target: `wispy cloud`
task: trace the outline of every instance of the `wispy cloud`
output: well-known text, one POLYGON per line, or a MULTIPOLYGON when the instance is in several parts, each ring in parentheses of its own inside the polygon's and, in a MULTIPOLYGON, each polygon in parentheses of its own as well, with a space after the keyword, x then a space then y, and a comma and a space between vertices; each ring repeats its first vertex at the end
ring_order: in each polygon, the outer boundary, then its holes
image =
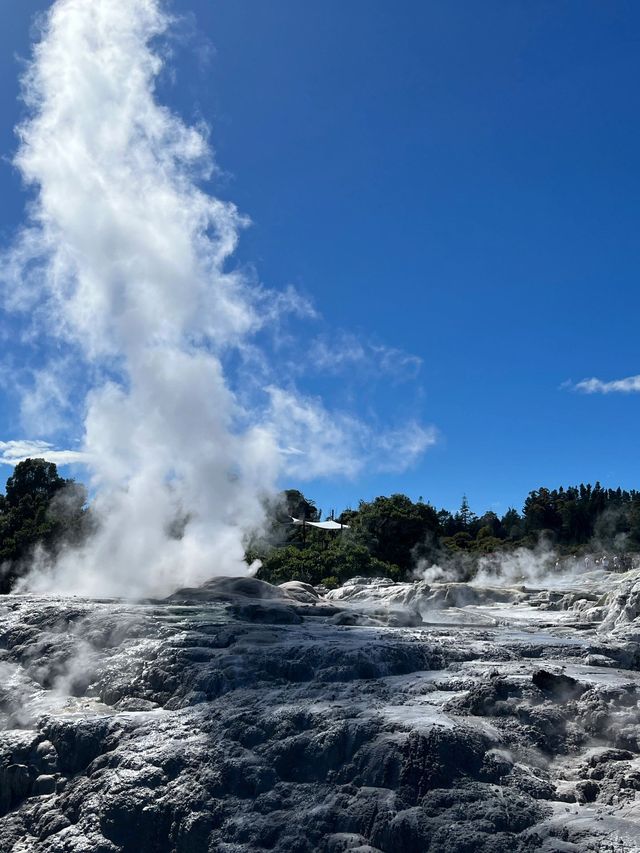
POLYGON ((366 424, 348 413, 327 410, 320 399, 300 396, 276 387, 271 387, 267 389, 270 398, 270 417, 272 429, 282 442, 280 451, 284 458, 283 465, 289 475, 302 479, 326 476, 355 477, 364 472, 403 472, 417 461, 423 453, 438 441, 435 428, 410 421, 396 428, 382 428, 376 424, 366 424))
POLYGON ((583 380, 575 384, 574 389, 582 393, 591 394, 603 394, 620 393, 627 394, 640 392, 640 375, 635 375, 626 378, 610 381, 606 381, 596 378, 591 378, 583 380))
POLYGON ((69 397, 69 376, 73 371, 73 365, 67 357, 49 361, 46 367, 32 371, 29 384, 20 388, 20 419, 25 432, 31 435, 50 435, 61 430, 69 425, 69 419, 73 412, 73 407, 69 397))
POLYGON ((422 359, 401 349, 365 340, 352 333, 343 331, 333 335, 320 335, 313 340, 309 348, 309 363, 316 369, 326 373, 337 375, 353 371, 375 374, 399 381, 414 379, 422 367, 422 359))
POLYGON ((372 442, 373 457, 376 461, 378 470, 389 473, 395 473, 404 471, 413 466, 428 449, 438 442, 438 430, 432 426, 425 426, 415 421, 410 421, 396 429, 376 432, 372 442))
POLYGON ((59 465, 87 462, 87 454, 81 451, 65 449, 57 449, 48 442, 23 439, 22 440, 0 441, 0 463, 13 466, 28 458, 42 458, 59 465))

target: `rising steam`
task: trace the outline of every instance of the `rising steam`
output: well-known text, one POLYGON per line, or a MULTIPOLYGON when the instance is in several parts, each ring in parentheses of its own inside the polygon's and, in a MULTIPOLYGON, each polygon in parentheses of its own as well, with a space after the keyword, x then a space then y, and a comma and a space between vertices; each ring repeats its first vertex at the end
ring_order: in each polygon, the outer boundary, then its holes
MULTIPOLYGON (((99 528, 87 546, 64 554, 53 571, 31 572, 29 585, 46 584, 76 592, 129 594, 159 593, 218 574, 243 573, 243 533, 262 522, 262 495, 273 488, 288 458, 302 477, 305 434, 311 424, 316 453, 307 468, 311 475, 347 470, 352 474, 374 454, 365 426, 349 419, 331 418, 321 406, 270 385, 260 409, 241 404, 224 373, 223 362, 229 351, 249 352, 248 340, 273 313, 262 309, 265 294, 228 266, 244 221, 234 206, 202 191, 201 182, 213 168, 205 132, 189 126, 154 99, 154 84, 163 64, 157 41, 172 23, 159 0, 56 0, 49 14, 23 83, 29 118, 20 128, 16 166, 35 193, 27 224, 4 261, 7 308, 31 317, 31 336, 53 339, 56 353, 37 374, 37 386, 23 407, 32 417, 47 407, 68 408, 76 395, 84 423, 81 447, 73 453, 87 464, 99 528), (312 461, 325 458, 323 442, 328 442, 333 462, 328 471, 312 461), (348 467, 339 460, 341 446, 351 455, 348 467), (354 429, 362 462, 354 459, 354 429)), ((401 461, 405 443, 409 462, 434 440, 431 432, 412 424, 405 435, 394 432, 376 442, 388 459, 390 442, 401 461)))
POLYGON ((242 570, 241 529, 260 520, 259 486, 272 487, 278 463, 274 439, 260 428, 236 429, 242 414, 224 381, 220 361, 221 347, 238 344, 257 321, 241 278, 223 270, 242 222, 234 207, 204 194, 193 181, 194 170, 207 167, 206 139, 154 102, 153 87, 162 62, 148 45, 170 23, 154 0, 62 0, 54 5, 25 82, 25 93, 33 117, 20 130, 21 145, 16 161, 25 179, 39 190, 31 221, 14 250, 19 307, 35 307, 38 324, 76 348, 100 379, 87 395, 84 444, 100 527, 85 553, 68 553, 57 568, 55 582, 71 589, 139 592, 168 589, 177 581, 196 582, 216 572, 236 573, 242 570), (168 534, 182 518, 181 539, 168 534))

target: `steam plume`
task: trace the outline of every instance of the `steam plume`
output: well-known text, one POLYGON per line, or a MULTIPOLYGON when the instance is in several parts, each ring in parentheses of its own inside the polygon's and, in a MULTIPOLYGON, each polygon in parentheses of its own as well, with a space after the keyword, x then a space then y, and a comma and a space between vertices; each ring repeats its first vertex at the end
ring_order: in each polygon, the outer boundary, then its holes
MULTIPOLYGON (((83 401, 84 432, 76 457, 88 465, 99 528, 95 537, 83 550, 66 553, 51 574, 43 573, 38 581, 80 593, 159 593, 185 583, 196 583, 216 573, 243 573, 243 532, 262 521, 261 494, 273 488, 284 461, 291 459, 302 476, 299 447, 283 453, 280 429, 295 411, 295 439, 304 445, 303 427, 332 419, 314 403, 309 415, 304 400, 270 386, 261 413, 240 404, 223 372, 223 361, 229 350, 252 351, 246 341, 273 312, 256 309, 264 294, 227 265, 245 221, 233 205, 204 193, 199 182, 213 170, 206 136, 155 102, 154 85, 163 63, 156 41, 172 23, 159 0, 57 0, 51 8, 23 85, 30 118, 19 128, 20 145, 15 163, 35 194, 28 222, 5 261, 6 306, 33 318, 31 334, 53 338, 58 356, 49 376, 40 368, 36 392, 23 408, 34 419, 52 403, 69 404, 61 390, 61 363, 81 363, 88 380, 77 394, 83 401)), ((433 441, 433 434, 412 423, 407 461, 412 460, 433 441)), ((10 443, 2 444, 6 462, 19 459, 19 448, 10 443)), ((355 443, 328 438, 334 460, 340 444, 350 452, 355 443)), ((373 437, 357 423, 358 447, 373 437)), ((317 458, 323 458, 322 436, 314 435, 317 458)), ((382 452, 386 453, 385 438, 375 437, 382 452)), ((386 441, 399 443, 402 437, 394 432, 386 441)), ((311 462, 311 476, 325 471, 311 462)), ((288 298, 271 300, 272 306, 291 302, 288 298)), ((342 436, 351 422, 341 422, 342 436)), ((359 469, 351 458, 349 472, 359 469)))
POLYGON ((224 347, 238 344, 258 322, 241 278, 223 268, 235 246, 242 221, 235 208, 203 193, 193 175, 209 168, 206 139, 154 101, 154 81, 162 62, 148 45, 170 22, 155 0, 60 0, 53 7, 25 81, 25 94, 32 118, 20 128, 21 143, 16 162, 25 179, 39 190, 28 228, 24 229, 11 257, 15 279, 14 306, 34 309, 37 323, 75 349, 100 379, 87 397, 83 453, 89 462, 100 528, 86 553, 67 554, 58 567, 55 582, 73 589, 140 592, 168 589, 178 581, 196 582, 216 572, 235 573, 243 570, 241 531, 260 520, 260 487, 272 487, 278 466, 275 440, 260 427, 238 428, 243 415, 224 380, 219 357, 224 347), (175 524, 181 520, 180 539, 175 536, 175 524))

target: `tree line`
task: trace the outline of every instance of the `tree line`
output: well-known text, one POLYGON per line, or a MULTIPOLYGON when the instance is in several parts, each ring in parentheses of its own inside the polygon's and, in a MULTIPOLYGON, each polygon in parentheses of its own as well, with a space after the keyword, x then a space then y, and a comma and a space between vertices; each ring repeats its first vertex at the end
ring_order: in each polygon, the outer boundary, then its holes
POLYGON ((336 520, 350 527, 337 535, 308 529, 303 542, 300 528, 287 524, 287 516, 303 517, 312 522, 320 517, 314 503, 297 490, 283 492, 272 518, 269 534, 249 550, 249 555, 262 561, 259 576, 275 584, 291 579, 334 586, 355 575, 384 575, 397 579, 411 577, 417 565, 448 564, 458 577, 471 576, 481 556, 524 547, 534 548, 543 540, 562 554, 576 554, 594 551, 625 555, 640 550, 640 492, 635 490, 607 489, 597 483, 556 489, 540 488, 529 492, 521 511, 511 507, 501 516, 490 510, 478 516, 472 511, 465 495, 457 512, 436 508, 420 498, 415 502, 402 493, 378 497, 371 501, 361 501, 356 509, 345 509, 336 520))
MULTIPOLYGON (((383 575, 396 579, 409 578, 419 562, 453 564, 470 574, 479 557, 521 547, 534 547, 543 539, 564 554, 597 551, 622 555, 640 551, 640 491, 607 488, 598 483, 554 489, 540 488, 529 492, 520 511, 512 507, 500 516, 491 510, 476 516, 464 496, 457 512, 437 508, 420 498, 416 502, 401 493, 360 502, 357 509, 345 509, 335 520, 346 526, 337 534, 291 524, 291 517, 318 522, 322 514, 313 501, 297 489, 286 490, 266 504, 266 528, 247 538, 246 562, 261 561, 259 576, 273 583, 295 580, 334 586, 358 575, 383 575)), ((61 548, 81 542, 95 526, 83 484, 59 476, 56 465, 41 459, 28 459, 16 465, 0 498, 0 592, 7 592, 39 555, 53 559, 61 548)))

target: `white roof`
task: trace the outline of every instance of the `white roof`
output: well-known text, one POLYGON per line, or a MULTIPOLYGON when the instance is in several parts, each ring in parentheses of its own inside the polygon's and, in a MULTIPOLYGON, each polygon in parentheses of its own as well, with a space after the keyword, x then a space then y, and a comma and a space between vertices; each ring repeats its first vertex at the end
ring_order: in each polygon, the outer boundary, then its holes
POLYGON ((292 517, 291 516, 293 524, 298 525, 303 525, 325 530, 338 530, 346 528, 349 528, 349 525, 339 523, 333 520, 329 520, 322 522, 312 522, 292 517))

